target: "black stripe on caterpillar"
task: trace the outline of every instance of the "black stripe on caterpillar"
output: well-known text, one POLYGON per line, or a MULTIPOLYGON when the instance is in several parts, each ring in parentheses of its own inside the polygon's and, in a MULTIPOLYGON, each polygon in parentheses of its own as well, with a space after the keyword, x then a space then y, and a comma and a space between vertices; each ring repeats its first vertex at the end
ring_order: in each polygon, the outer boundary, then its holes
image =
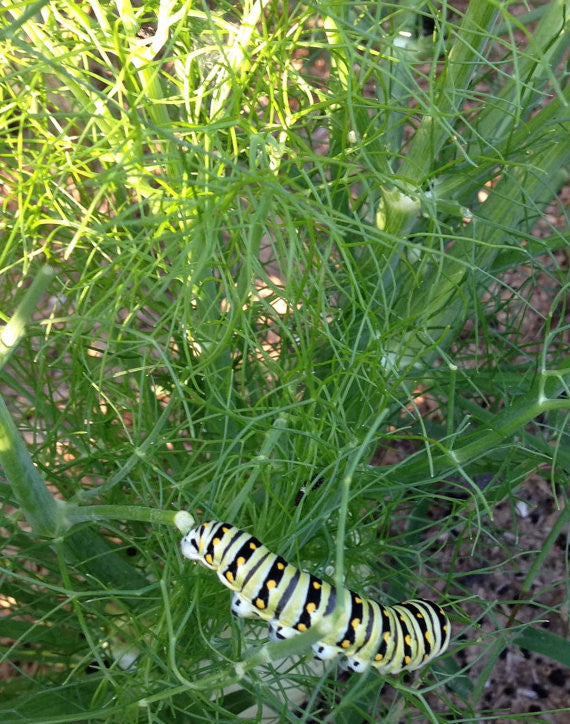
POLYGON ((189 530, 181 542, 182 554, 216 572, 221 582, 234 592, 230 611, 236 616, 244 618, 258 618, 269 622, 272 639, 289 638, 311 628, 333 613, 339 604, 343 605, 344 615, 335 628, 312 646, 319 659, 331 659, 341 654, 346 656, 347 667, 354 672, 362 672, 370 666, 389 674, 419 669, 444 652, 449 643, 451 631, 449 619, 439 605, 422 599, 414 599, 390 606, 384 606, 360 596, 346 588, 339 589, 305 571, 300 570, 272 552, 255 537, 227 523, 209 520, 189 530))

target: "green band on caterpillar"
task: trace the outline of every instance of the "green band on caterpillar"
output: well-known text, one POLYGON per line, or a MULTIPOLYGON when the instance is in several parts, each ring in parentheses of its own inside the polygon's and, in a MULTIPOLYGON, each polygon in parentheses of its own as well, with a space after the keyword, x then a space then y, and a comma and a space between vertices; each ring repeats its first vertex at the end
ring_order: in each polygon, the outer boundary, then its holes
POLYGON ((269 622, 271 638, 289 638, 305 631, 319 623, 341 605, 344 614, 335 627, 312 647, 319 659, 329 659, 344 654, 349 669, 360 673, 370 666, 384 673, 395 674, 401 671, 419 669, 444 652, 449 643, 451 631, 448 618, 439 605, 422 599, 415 599, 390 606, 382 606, 345 588, 339 590, 311 574, 300 570, 272 552, 255 537, 227 523, 216 521, 207 521, 187 532, 181 542, 182 554, 216 572, 221 582, 234 592, 231 608, 233 615, 244 618, 258 618, 269 622))

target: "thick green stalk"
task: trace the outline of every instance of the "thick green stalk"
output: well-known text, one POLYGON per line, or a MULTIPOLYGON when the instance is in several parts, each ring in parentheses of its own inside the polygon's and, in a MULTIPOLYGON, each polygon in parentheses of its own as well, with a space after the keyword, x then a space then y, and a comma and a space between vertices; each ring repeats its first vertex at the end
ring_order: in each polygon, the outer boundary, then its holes
MULTIPOLYGON (((0 462, 12 487, 15 496, 26 518, 37 535, 56 536, 61 527, 61 512, 58 501, 53 498, 33 463, 23 440, 15 425, 4 400, 0 397, 0 462)), ((3 329, 0 338, 0 369, 4 366, 23 336, 26 324, 33 314, 42 295, 45 291, 54 275, 52 267, 46 266, 40 270, 9 321, 3 329)))
POLYGON ((432 475, 442 475, 445 471, 463 466, 483 456, 491 450, 496 450, 498 444, 506 440, 542 413, 568 407, 567 395, 570 387, 570 358, 555 371, 544 371, 538 378, 530 391, 494 417, 492 423, 488 422, 483 429, 455 438, 453 448, 447 448, 441 444, 437 443, 438 452, 433 454, 430 463, 424 456, 411 458, 404 464, 394 466, 394 471, 399 479, 418 479, 429 475, 432 468, 432 475))
MULTIPOLYGON (((130 506, 100 506, 81 508, 73 506, 53 497, 33 463, 25 445, 2 399, 0 397, 0 461, 12 486, 17 501, 35 535, 53 538, 63 535, 75 524, 81 521, 119 518, 123 514, 129 519, 174 524, 174 511, 151 511, 134 509, 130 506)), ((110 545, 92 530, 83 528, 73 531, 64 537, 64 548, 67 558, 106 587, 135 591, 149 586, 147 579, 126 562, 110 545)))
POLYGON ((469 5, 450 52, 430 106, 425 111, 420 125, 411 142, 397 174, 399 179, 409 185, 409 194, 387 187, 382 189, 382 201, 378 223, 379 228, 386 233, 399 237, 406 236, 412 227, 419 211, 419 200, 415 198, 417 189, 423 183, 440 151, 453 134, 452 130, 464 101, 473 73, 479 62, 496 14, 496 5, 488 0, 474 0, 469 5))
POLYGON ((536 208, 544 208, 562 181, 563 170, 570 161, 570 147, 564 140, 562 133, 553 134, 552 142, 528 157, 528 166, 515 167, 499 181, 477 218, 473 221, 478 240, 474 241, 467 238, 457 239, 453 247, 442 255, 440 264, 435 265, 415 291, 411 303, 407 294, 401 297, 402 315, 415 320, 418 328, 387 343, 388 350, 395 352, 402 351, 411 360, 437 338, 444 349, 454 336, 451 332, 463 325, 465 310, 463 294, 466 279, 473 273, 476 283, 483 288, 489 285, 489 276, 486 272, 491 266, 504 245, 504 240, 509 228, 517 228, 525 221, 530 203, 536 208))
MULTIPOLYGON (((485 0, 473 0, 469 4, 461 25, 458 29, 443 72, 438 84, 432 108, 425 114, 404 158, 398 173, 400 177, 408 180, 415 186, 423 181, 443 145, 450 140, 451 129, 464 102, 467 89, 472 79, 473 71, 480 63, 484 48, 490 36, 490 30, 496 16, 496 3, 485 0)), ((399 233, 397 228, 389 228, 389 232, 395 234, 399 233)))
POLYGON ((55 273, 53 269, 46 265, 40 269, 12 316, 0 333, 0 370, 5 366, 11 354, 22 338, 26 325, 36 308, 42 295, 47 289, 55 273))
MULTIPOLYGON (((17 502, 30 526, 34 535, 52 538, 65 535, 74 524, 82 521, 118 517, 123 512, 133 519, 173 524, 174 512, 150 511, 118 506, 103 506, 98 509, 80 509, 54 497, 50 492, 36 467, 3 399, 0 396, 0 461, 17 502)), ((107 586, 128 588, 134 590, 147 586, 149 582, 118 555, 108 543, 91 530, 82 529, 65 536, 63 543, 68 559, 77 563, 83 570, 107 586)), ((22 338, 26 325, 55 272, 47 266, 42 268, 1 334, 0 369, 22 338)))
POLYGON ((445 202, 454 199, 463 204, 472 204, 477 191, 481 189, 485 182, 496 176, 497 163, 498 159, 504 159, 509 161, 526 160, 526 150, 537 144, 550 133, 556 133, 558 124, 563 121, 567 113, 566 108, 570 102, 570 85, 568 85, 562 94, 543 107, 531 118, 522 123, 511 131, 504 141, 497 146, 492 156, 481 161, 478 166, 471 169, 465 169, 462 174, 455 173, 442 177, 433 190, 439 209, 441 201, 445 202))
POLYGON ((79 506, 71 504, 65 504, 64 513, 66 522, 69 527, 81 522, 114 520, 135 521, 152 524, 175 525, 176 510, 164 510, 139 506, 121 505, 91 505, 79 506))
POLYGON ((62 531, 63 525, 61 503, 52 496, 32 461, 25 444, 13 421, 11 416, 2 398, 0 398, 0 462, 10 483, 17 501, 32 529, 36 535, 54 537, 62 531))
MULTIPOLYGON (((519 125, 520 118, 513 120, 512 114, 516 108, 522 117, 527 117, 544 96, 544 88, 550 80, 560 99, 562 93, 556 80, 553 70, 561 60, 568 47, 568 19, 564 11, 569 0, 553 0, 544 6, 545 11, 536 28, 531 32, 527 31, 528 45, 525 52, 518 58, 514 39, 511 39, 513 46, 513 56, 517 64, 516 72, 508 79, 495 98, 481 112, 477 121, 476 128, 480 145, 495 145, 497 141, 502 143, 505 136, 512 149, 518 148, 515 141, 509 136, 514 126, 519 125)), ((506 23, 506 29, 511 30, 511 23, 506 23)), ((514 17, 510 16, 511 21, 517 21, 514 17)), ((506 6, 502 12, 508 13, 506 6)))

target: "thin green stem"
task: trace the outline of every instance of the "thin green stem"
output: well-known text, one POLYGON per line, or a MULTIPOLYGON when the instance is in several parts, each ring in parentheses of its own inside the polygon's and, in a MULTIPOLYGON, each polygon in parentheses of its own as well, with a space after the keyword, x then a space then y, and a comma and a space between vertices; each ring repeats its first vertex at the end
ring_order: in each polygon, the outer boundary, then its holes
POLYGON ((457 366, 451 363, 448 363, 449 372, 450 372, 447 410, 446 425, 446 438, 451 439, 453 431, 454 425, 455 391, 456 387, 457 366))
MULTIPOLYGON (((543 570, 546 560, 549 555, 556 540, 570 519, 570 508, 566 503, 558 515, 555 522, 541 546, 538 553, 535 557, 524 579, 518 599, 524 603, 534 581, 541 570, 543 570)), ((513 625, 519 610, 521 604, 517 603, 512 609, 506 625, 507 628, 513 625)))
POLYGON ((261 471, 261 465, 269 463, 272 450, 276 446, 281 435, 286 428, 288 418, 283 413, 277 417, 272 426, 267 432, 264 439, 259 454, 255 457, 256 465, 251 472, 229 510, 228 520, 236 518, 249 496, 261 471))

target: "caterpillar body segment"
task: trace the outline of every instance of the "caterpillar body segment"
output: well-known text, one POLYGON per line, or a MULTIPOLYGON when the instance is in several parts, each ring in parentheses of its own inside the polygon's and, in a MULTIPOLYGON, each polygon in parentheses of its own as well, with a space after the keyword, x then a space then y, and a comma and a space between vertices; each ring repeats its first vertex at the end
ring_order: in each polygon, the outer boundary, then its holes
POLYGON ((182 555, 215 571, 223 584, 233 591, 231 610, 234 615, 243 618, 258 618, 269 622, 269 634, 272 639, 286 639, 302 633, 334 613, 341 604, 343 613, 341 620, 312 647, 319 659, 330 659, 343 654, 346 658, 346 667, 353 671, 361 672, 372 666, 384 673, 395 674, 403 670, 414 670, 420 668, 445 651, 450 641, 450 626, 448 618, 439 605, 418 598, 390 606, 384 606, 362 597, 346 588, 338 589, 307 572, 300 570, 272 552, 255 537, 227 523, 209 520, 191 529, 181 541, 182 555))

